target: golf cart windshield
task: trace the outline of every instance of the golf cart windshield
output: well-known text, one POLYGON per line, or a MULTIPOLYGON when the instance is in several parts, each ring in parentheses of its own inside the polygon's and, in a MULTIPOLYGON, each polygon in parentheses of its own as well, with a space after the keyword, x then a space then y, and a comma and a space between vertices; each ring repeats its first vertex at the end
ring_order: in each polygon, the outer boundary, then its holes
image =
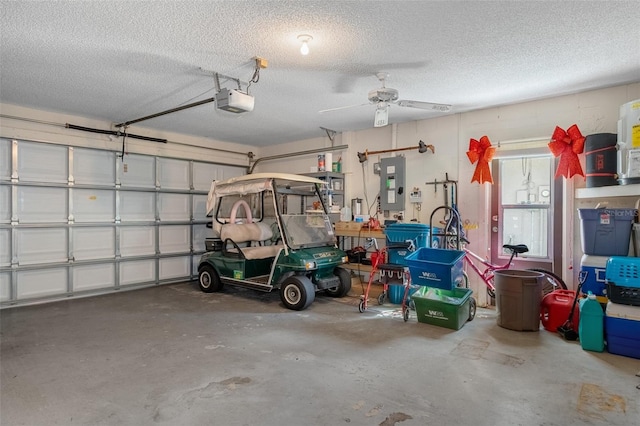
MULTIPOLYGON (((294 249, 335 245, 335 237, 332 224, 319 193, 325 182, 311 177, 279 173, 259 173, 213 183, 209 196, 207 207, 208 212, 215 212, 215 220, 224 224, 231 208, 239 198, 245 201, 253 214, 249 221, 263 221, 269 224, 277 224, 284 242, 289 248, 294 249)), ((247 219, 237 214, 233 214, 234 219, 247 219)))

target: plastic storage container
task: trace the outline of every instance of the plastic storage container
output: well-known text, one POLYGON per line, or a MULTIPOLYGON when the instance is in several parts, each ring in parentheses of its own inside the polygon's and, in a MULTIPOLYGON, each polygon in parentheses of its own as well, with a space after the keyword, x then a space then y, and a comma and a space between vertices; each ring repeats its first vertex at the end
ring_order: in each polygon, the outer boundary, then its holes
POLYGON ((582 286, 582 293, 588 294, 590 292, 597 296, 604 296, 606 293, 606 286, 605 273, 607 262, 610 257, 604 256, 583 255, 581 259, 580 268, 580 278, 584 280, 582 286))
POLYGON ((607 282, 607 293, 609 300, 615 303, 629 305, 640 306, 640 258, 634 257, 628 257, 614 256, 608 259, 605 273, 605 277, 607 282))
POLYGON ((637 213, 636 209, 578 209, 581 222, 581 243, 583 254, 602 256, 626 256, 629 251, 630 237, 632 224, 637 213))
MULTIPOLYGON (((558 327, 562 326, 569 319, 569 315, 576 295, 576 291, 560 289, 547 294, 542 299, 540 313, 540 319, 544 328, 549 331, 557 332, 558 327)), ((579 317, 579 309, 574 309, 573 315, 571 321, 574 331, 578 333, 579 317)))
POLYGON ((465 253, 462 251, 422 247, 405 258, 410 271, 412 282, 415 285, 433 287, 448 290, 452 290, 460 284, 464 282, 463 269, 463 265, 465 253))
POLYGON ((472 293, 472 289, 462 288, 455 288, 451 290, 444 290, 425 287, 422 287, 411 296, 416 308, 417 318, 419 322, 426 323, 455 330, 459 330, 466 322, 469 318, 470 300, 472 293))
POLYGON ((595 187, 611 185, 617 185, 617 153, 616 149, 617 139, 617 134, 609 133, 599 133, 586 136, 585 141, 586 175, 586 187, 595 187))
POLYGON ((580 306, 579 337, 582 348, 589 351, 600 352, 604 351, 604 313, 600 304, 596 299, 595 295, 589 294, 587 297, 580 300, 580 306))
MULTIPOLYGON (((386 226, 384 232, 386 236, 387 244, 392 243, 403 243, 411 240, 416 249, 422 247, 439 247, 439 239, 435 238, 431 242, 430 240, 431 230, 429 225, 418 223, 396 223, 386 226)), ((434 233, 440 233, 439 229, 434 227, 434 233)))
POLYGON ((544 275, 539 272, 523 270, 500 270, 495 272, 494 278, 497 313, 497 324, 504 328, 519 331, 538 331, 540 326, 540 316, 541 294, 544 275))
POLYGON ((640 358, 640 307, 620 305, 615 303, 609 302, 606 309, 605 324, 605 328, 607 348, 610 353, 636 358, 640 358))

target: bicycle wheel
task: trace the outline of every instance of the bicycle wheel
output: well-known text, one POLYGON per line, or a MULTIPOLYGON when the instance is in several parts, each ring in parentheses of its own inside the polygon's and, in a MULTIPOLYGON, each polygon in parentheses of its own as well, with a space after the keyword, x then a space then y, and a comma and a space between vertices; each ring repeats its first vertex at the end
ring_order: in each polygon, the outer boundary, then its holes
POLYGON ((538 272, 543 274, 545 278, 542 288, 542 295, 543 297, 547 294, 555 290, 560 289, 567 289, 567 287, 563 280, 557 275, 555 273, 539 268, 531 268, 530 271, 538 272))

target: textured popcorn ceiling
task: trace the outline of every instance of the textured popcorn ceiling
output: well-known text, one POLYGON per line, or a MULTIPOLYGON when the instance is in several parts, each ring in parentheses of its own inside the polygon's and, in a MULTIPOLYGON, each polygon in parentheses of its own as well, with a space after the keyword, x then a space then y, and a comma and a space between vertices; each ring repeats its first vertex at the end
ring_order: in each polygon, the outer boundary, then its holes
MULTIPOLYGON (((1 1, 0 102, 65 112, 120 123, 211 97, 216 93, 211 70, 248 81, 253 73, 253 57, 262 56, 270 62, 250 91, 255 97, 255 111, 240 116, 221 113, 210 103, 133 125, 129 131, 141 133, 147 127, 260 146, 325 135, 320 126, 340 131, 373 127, 373 104, 319 115, 322 109, 367 103, 367 91, 379 87, 375 72, 390 72, 387 86, 399 89, 401 99, 453 104, 449 114, 565 94, 640 80, 640 3, 636 1, 565 2, 515 1, 160 1, 146 2, 124 1, 1 1), (309 56, 300 56, 298 34, 312 34, 309 56)), ((390 123, 430 118, 441 114, 393 105, 390 112, 390 123)))

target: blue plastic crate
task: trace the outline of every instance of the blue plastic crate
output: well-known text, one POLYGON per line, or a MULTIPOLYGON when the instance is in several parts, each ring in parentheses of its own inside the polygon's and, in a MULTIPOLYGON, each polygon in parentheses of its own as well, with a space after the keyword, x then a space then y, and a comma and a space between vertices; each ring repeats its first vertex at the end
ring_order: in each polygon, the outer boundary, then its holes
POLYGON ((450 290, 459 286, 464 280, 463 273, 464 251, 439 249, 422 247, 405 258, 412 280, 412 284, 450 290))
MULTIPOLYGON (((430 240, 431 230, 429 225, 418 223, 396 223, 387 226, 384 231, 386 236, 387 244, 392 243, 402 243, 411 240, 416 248, 423 247, 431 247, 433 242, 434 247, 439 247, 439 238, 433 238, 433 241, 430 240)), ((439 229, 434 227, 434 233, 441 233, 439 229)))
POLYGON ((613 256, 608 259, 606 265, 605 278, 607 283, 614 284, 618 286, 631 287, 640 288, 640 258, 634 257, 613 256))

